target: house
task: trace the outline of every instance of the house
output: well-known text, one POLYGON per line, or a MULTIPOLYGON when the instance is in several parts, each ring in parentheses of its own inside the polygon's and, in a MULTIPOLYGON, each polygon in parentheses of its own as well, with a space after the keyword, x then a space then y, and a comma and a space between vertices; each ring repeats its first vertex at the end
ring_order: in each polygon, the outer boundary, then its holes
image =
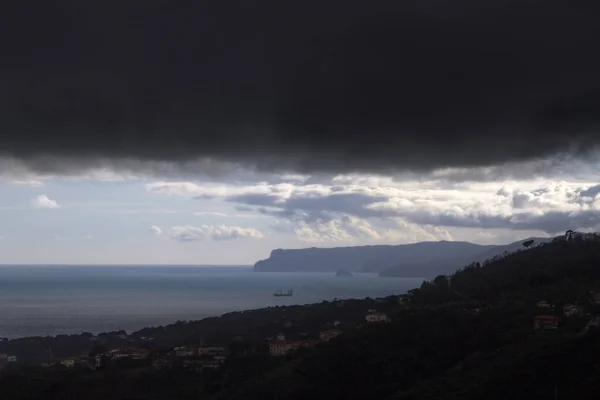
POLYGON ((552 304, 551 306, 547 301, 543 300, 537 303, 537 307, 540 308, 552 308, 552 304))
POLYGON ((563 308, 563 312, 566 317, 577 315, 581 315, 582 314, 582 310, 577 305, 573 304, 566 304, 563 308))
POLYGON ((543 329, 544 330, 553 330, 558 329, 559 323, 560 323, 560 319, 552 315, 539 315, 533 318, 534 325, 534 329, 537 330, 543 329))
POLYGON ((384 313, 378 312, 371 312, 367 314, 365 318, 367 322, 371 323, 390 322, 390 320, 388 316, 384 313))
POLYGON ((75 366, 76 360, 75 358, 66 358, 68 359, 61 360, 60 364, 67 368, 72 368, 75 366))
POLYGON ((336 337, 341 334, 341 331, 337 329, 329 329, 331 330, 324 331, 319 334, 321 340, 324 341, 328 341, 331 339, 336 337))
POLYGON ((108 352, 108 356, 113 360, 121 359, 126 358, 137 360, 145 359, 149 354, 151 350, 145 349, 134 349, 127 348, 123 349, 118 349, 112 350, 108 352))
POLYGON ((202 356, 206 355, 211 356, 220 356, 224 355, 226 351, 225 348, 221 347, 201 347, 199 348, 198 349, 198 355, 202 356))
POLYGON ((178 347, 174 348, 175 354, 178 357, 190 357, 198 355, 198 350, 196 349, 185 346, 181 346, 183 347, 178 347))
POLYGON ((286 341, 276 340, 269 343, 269 354, 272 356, 282 356, 287 354, 291 351, 304 347, 311 347, 319 342, 311 341, 286 341))
POLYGON ((272 356, 282 356, 286 354, 292 350, 296 348, 295 343, 290 341, 280 340, 274 340, 269 343, 269 354, 272 356))

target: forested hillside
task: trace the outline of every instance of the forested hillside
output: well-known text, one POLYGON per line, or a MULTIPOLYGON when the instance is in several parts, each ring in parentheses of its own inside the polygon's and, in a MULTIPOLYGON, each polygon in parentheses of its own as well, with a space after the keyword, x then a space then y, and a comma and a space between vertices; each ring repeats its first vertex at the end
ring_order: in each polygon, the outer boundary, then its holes
MULTIPOLYGON (((467 266, 449 276, 441 275, 406 294, 385 299, 326 302, 316 305, 282 309, 258 310, 221 320, 231 334, 247 333, 247 345, 258 345, 253 350, 236 353, 219 369, 195 373, 174 369, 159 371, 142 367, 106 370, 89 374, 75 371, 58 372, 19 370, 6 372, 0 383, 1 399, 57 398, 118 399, 209 399, 213 400, 256 399, 427 399, 580 399, 597 398, 600 365, 599 302, 596 295, 600 290, 600 239, 595 234, 567 239, 560 237, 553 242, 467 266), (338 318, 342 319, 340 336, 279 357, 271 356, 260 347, 263 335, 285 329, 291 334, 306 331, 312 334, 338 318), (556 316, 560 322, 551 329, 534 329, 534 318, 541 314, 556 316), (370 307, 385 312, 391 322, 367 323, 363 317, 370 307), (578 311, 567 315, 568 306, 578 311)), ((187 329, 195 331, 203 326, 188 322, 177 327, 182 336, 187 329)), ((218 318, 209 326, 217 337, 221 331, 218 318)), ((167 336, 171 327, 160 330, 167 336)))

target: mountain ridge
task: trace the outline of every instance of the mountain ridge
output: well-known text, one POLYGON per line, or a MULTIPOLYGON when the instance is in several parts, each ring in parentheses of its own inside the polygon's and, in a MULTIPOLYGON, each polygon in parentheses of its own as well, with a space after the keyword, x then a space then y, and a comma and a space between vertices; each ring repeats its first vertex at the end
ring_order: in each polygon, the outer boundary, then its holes
POLYGON ((474 262, 483 262, 505 252, 513 252, 523 247, 523 243, 529 240, 539 243, 551 240, 551 238, 526 238, 504 245, 485 245, 462 241, 429 241, 395 245, 373 245, 334 247, 330 248, 312 247, 300 249, 274 249, 268 258, 255 263, 253 269, 257 272, 335 272, 341 268, 350 272, 366 272, 377 273, 381 276, 390 277, 415 277, 427 279, 437 275, 451 273, 467 264, 474 262))

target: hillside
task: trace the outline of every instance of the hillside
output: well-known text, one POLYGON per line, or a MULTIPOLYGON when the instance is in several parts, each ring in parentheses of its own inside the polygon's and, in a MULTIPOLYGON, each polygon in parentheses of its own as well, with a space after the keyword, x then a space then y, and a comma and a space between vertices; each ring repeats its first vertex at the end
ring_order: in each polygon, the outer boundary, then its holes
POLYGON ((379 276, 398 277, 419 277, 429 279, 437 275, 452 273, 465 265, 475 262, 483 263, 486 260, 490 260, 501 255, 517 251, 524 250, 523 243, 531 239, 537 245, 550 241, 553 238, 528 238, 505 245, 496 245, 484 246, 481 250, 474 253, 467 251, 448 252, 443 248, 431 250, 438 251, 442 251, 443 253, 429 259, 423 260, 418 259, 400 260, 396 265, 379 271, 379 276))
POLYGON ((293 369, 283 375, 246 385, 220 399, 257 398, 260 392, 264 399, 286 398, 291 399, 361 398, 414 400, 421 399, 494 399, 517 398, 540 399, 558 398, 579 399, 595 398, 598 387, 600 361, 595 355, 600 347, 600 335, 597 328, 585 331, 586 323, 600 316, 600 307, 592 302, 591 293, 600 290, 600 239, 596 237, 569 242, 560 237, 545 245, 503 256, 480 267, 468 267, 454 274, 449 280, 444 277, 423 284, 421 288, 410 292, 407 302, 392 314, 392 323, 365 327, 298 358, 293 369), (533 318, 541 313, 557 315, 562 322, 556 331, 533 330, 533 318), (563 316, 563 304, 579 304, 582 315, 563 316), (539 300, 547 300, 555 308, 541 311, 536 305, 539 300))
POLYGON ((158 371, 150 369, 109 369, 90 374, 74 371, 15 371, 0 378, 0 399, 64 398, 113 399, 123 398, 148 399, 272 400, 279 399, 376 399, 399 400, 435 399, 442 400, 526 398, 531 399, 596 399, 600 380, 600 328, 591 323, 600 320, 600 300, 594 296, 600 292, 600 235, 586 235, 569 242, 561 236, 544 245, 496 257, 478 266, 468 265, 450 276, 439 276, 402 295, 379 299, 325 302, 305 306, 275 307, 140 331, 134 337, 153 335, 156 342, 174 346, 183 343, 197 343, 200 338, 229 342, 233 356, 219 369, 197 373, 175 368, 158 371), (282 332, 288 337, 319 337, 319 331, 331 329, 334 320, 342 332, 339 336, 279 357, 269 356, 264 339, 282 332), (561 323, 554 330, 534 330, 533 318, 541 314, 555 315, 561 323), (365 323, 365 315, 369 309, 376 309, 392 319, 387 323, 365 323), (578 312, 572 315, 563 314, 564 305, 576 304, 578 312), (542 309, 537 306, 543 299, 551 306, 542 309))
POLYGON ((457 242, 441 241, 439 242, 425 242, 401 245, 392 245, 364 246, 329 248, 283 249, 273 250, 268 259, 259 261, 254 265, 254 270, 258 272, 335 272, 341 268, 350 272, 379 272, 401 264, 407 266, 403 269, 405 277, 426 277, 444 270, 448 260, 458 261, 457 268, 472 260, 475 255, 492 249, 496 246, 486 246, 465 242, 457 242))

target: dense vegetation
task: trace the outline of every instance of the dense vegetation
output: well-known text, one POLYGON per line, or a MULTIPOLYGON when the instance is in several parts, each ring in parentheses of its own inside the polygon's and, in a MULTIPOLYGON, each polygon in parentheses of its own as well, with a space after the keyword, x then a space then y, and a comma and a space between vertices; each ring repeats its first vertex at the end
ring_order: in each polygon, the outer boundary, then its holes
POLYGON ((195 373, 176 368, 156 371, 146 365, 118 366, 93 373, 72 370, 47 371, 39 369, 7 370, 0 381, 0 399, 68 399, 72 398, 103 399, 290 399, 492 399, 520 398, 537 399, 579 399, 596 398, 600 383, 600 335, 594 329, 584 330, 587 322, 600 313, 598 306, 591 304, 591 291, 600 290, 600 239, 591 236, 568 241, 560 239, 542 246, 526 246, 522 251, 497 257, 480 265, 470 265, 449 276, 440 276, 406 295, 378 301, 372 299, 329 302, 308 306, 282 307, 238 313, 196 322, 183 322, 167 327, 145 329, 136 336, 155 336, 155 346, 170 346, 196 340, 226 341, 232 345, 233 354, 220 369, 195 373), (265 354, 264 339, 282 330, 290 337, 312 336, 330 325, 336 319, 345 333, 335 339, 281 358, 265 354), (560 329, 553 331, 534 331, 532 318, 541 313, 553 313, 562 318, 560 329), (387 324, 364 324, 364 314, 370 307, 385 311, 393 321, 387 324), (577 303, 585 310, 581 316, 563 317, 562 308, 565 303, 577 303), (535 304, 543 299, 555 306, 553 310, 539 310, 535 304))

